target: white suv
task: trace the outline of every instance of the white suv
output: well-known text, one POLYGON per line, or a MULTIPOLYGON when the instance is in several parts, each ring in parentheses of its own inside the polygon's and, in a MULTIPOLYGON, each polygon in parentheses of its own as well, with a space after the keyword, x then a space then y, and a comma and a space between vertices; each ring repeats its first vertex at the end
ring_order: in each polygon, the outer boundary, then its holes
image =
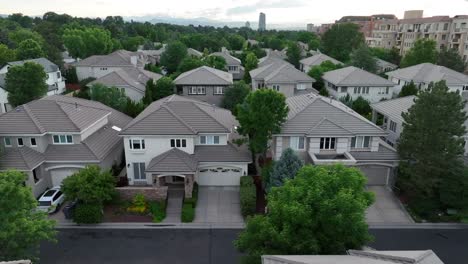
POLYGON ((65 197, 63 193, 61 192, 60 187, 57 186, 50 189, 45 192, 38 200, 38 210, 46 212, 50 214, 51 213, 55 213, 63 202, 65 197))

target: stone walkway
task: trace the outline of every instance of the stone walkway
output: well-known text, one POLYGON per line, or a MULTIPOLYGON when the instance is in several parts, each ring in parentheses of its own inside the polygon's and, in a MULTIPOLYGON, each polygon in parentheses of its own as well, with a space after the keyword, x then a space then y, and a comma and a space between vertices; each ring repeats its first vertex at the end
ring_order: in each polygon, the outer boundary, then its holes
POLYGON ((168 196, 166 212, 166 217, 163 221, 162 223, 181 223, 181 214, 183 199, 184 194, 184 190, 182 189, 169 189, 168 192, 168 196))

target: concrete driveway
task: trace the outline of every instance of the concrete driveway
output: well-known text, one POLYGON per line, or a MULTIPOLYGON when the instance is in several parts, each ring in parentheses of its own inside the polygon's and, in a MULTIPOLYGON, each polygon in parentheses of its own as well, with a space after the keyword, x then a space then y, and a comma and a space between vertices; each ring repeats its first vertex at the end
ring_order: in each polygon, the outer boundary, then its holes
POLYGON ((194 223, 230 224, 239 223, 244 223, 244 221, 240 210, 239 191, 239 187, 223 187, 199 186, 198 201, 195 216, 194 223))
POLYGON ((383 186, 369 186, 368 190, 375 193, 375 200, 374 204, 369 207, 366 213, 366 219, 369 224, 403 224, 414 223, 414 222, 404 208, 397 199, 394 195, 387 187, 383 186))

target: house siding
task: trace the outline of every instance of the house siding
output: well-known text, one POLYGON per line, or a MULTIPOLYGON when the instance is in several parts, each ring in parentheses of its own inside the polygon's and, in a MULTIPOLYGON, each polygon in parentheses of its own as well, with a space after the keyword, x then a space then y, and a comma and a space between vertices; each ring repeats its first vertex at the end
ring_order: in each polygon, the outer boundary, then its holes
POLYGON ((224 95, 218 95, 214 94, 214 87, 220 86, 224 87, 224 91, 225 91, 231 87, 227 85, 208 86, 204 85, 199 85, 205 87, 205 94, 203 95, 189 94, 189 90, 191 86, 187 85, 178 85, 177 89, 182 91, 181 95, 189 97, 189 98, 197 100, 218 106, 221 106, 222 101, 224 97, 224 95))
POLYGON ((391 99, 393 95, 393 91, 394 87, 389 86, 389 91, 387 95, 385 92, 386 87, 368 86, 364 87, 369 87, 369 94, 359 93, 354 93, 354 86, 347 86, 347 92, 341 92, 341 87, 337 87, 337 90, 332 89, 329 85, 329 82, 325 81, 324 83, 330 95, 334 97, 335 99, 339 99, 345 97, 348 93, 353 100, 354 100, 361 96, 363 98, 367 100, 371 103, 375 103, 380 101, 384 99, 391 99))

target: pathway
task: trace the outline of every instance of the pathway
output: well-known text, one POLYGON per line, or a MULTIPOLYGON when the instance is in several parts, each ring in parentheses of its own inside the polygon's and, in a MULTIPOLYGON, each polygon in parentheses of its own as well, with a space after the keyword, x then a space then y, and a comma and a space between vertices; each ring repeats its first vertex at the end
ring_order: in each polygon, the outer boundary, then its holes
POLYGON ((184 190, 182 189, 171 189, 171 187, 168 191, 168 196, 166 212, 166 217, 163 221, 162 223, 180 223, 181 221, 181 214, 183 199, 184 194, 184 190))

